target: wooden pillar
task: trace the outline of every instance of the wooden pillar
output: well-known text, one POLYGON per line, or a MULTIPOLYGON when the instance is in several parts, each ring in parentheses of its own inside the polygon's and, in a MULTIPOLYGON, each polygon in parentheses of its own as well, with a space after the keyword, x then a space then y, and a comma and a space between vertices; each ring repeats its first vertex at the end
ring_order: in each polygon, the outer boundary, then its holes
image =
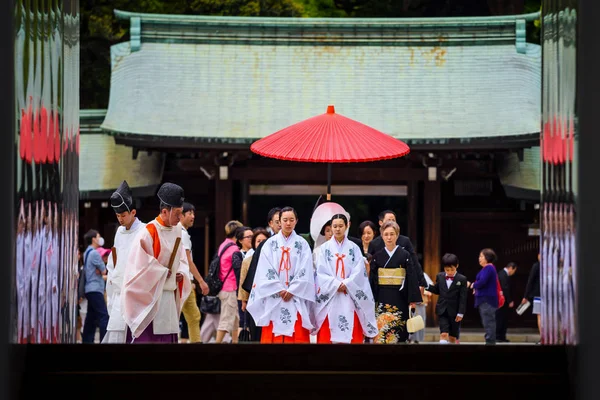
POLYGON ((241 211, 242 218, 242 222, 245 226, 249 226, 248 210, 249 196, 249 187, 248 180, 245 179, 241 181, 241 185, 242 207, 242 213, 241 211))
POLYGON ((408 218, 407 235, 410 239, 414 248, 417 252, 418 244, 417 220, 418 216, 418 187, 419 181, 412 180, 408 182, 408 218))
MULTIPOLYGON (((435 281, 436 274, 440 271, 441 259, 440 249, 441 235, 441 182, 437 181, 424 181, 424 218, 423 268, 424 272, 428 274, 431 279, 435 281)), ((435 314, 435 308, 437 296, 433 295, 432 301, 427 310, 427 326, 435 326, 437 323, 437 317, 435 314)))
POLYGON ((216 241, 215 245, 218 246, 222 243, 225 237, 225 224, 232 219, 232 180, 227 177, 227 179, 221 179, 222 176, 218 175, 215 180, 215 237, 216 241))
POLYGON ((206 277, 208 274, 209 262, 210 246, 209 248, 210 240, 210 221, 209 216, 205 217, 205 229, 204 258, 204 272, 203 277, 206 277))

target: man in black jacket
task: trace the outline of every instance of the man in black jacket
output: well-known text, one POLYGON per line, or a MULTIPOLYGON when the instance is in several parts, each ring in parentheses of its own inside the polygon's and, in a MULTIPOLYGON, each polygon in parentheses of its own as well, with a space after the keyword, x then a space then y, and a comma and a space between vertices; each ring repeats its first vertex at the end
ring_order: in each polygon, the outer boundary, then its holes
POLYGON ((506 336, 508 321, 508 313, 514 306, 514 302, 511 295, 510 278, 516 272, 517 266, 515 263, 511 262, 503 269, 498 272, 498 279, 505 298, 504 306, 496 310, 496 342, 509 342, 506 336))
MULTIPOLYGON (((410 240, 407 236, 399 235, 398 234, 397 245, 409 252, 411 255, 411 260, 416 269, 418 276, 419 286, 427 288, 427 282, 424 276, 421 264, 419 263, 417 254, 410 240)), ((385 247, 385 245, 380 234, 369 243, 368 253, 372 255, 385 247)), ((380 228, 384 222, 392 221, 396 222, 396 214, 390 210, 385 210, 379 214, 378 218, 380 228)), ((358 247, 362 248, 362 245, 358 247)))
POLYGON ((524 304, 529 301, 533 305, 532 309, 532 313, 537 315, 538 330, 541 335, 541 314, 539 308, 533 299, 540 298, 541 293, 540 288, 540 254, 538 254, 538 260, 533 265, 529 274, 526 288, 524 297, 522 300, 521 304, 524 304))

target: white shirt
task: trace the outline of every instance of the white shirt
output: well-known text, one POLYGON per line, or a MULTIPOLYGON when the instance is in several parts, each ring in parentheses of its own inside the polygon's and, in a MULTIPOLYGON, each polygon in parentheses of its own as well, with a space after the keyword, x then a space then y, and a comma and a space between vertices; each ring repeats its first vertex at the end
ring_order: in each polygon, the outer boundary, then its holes
POLYGON ((446 284, 448 289, 449 289, 453 282, 453 280, 451 279, 447 279, 448 275, 447 274, 445 275, 446 279, 446 284))
POLYGON ((184 250, 188 250, 192 251, 192 246, 191 237, 188 232, 186 228, 182 225, 181 224, 182 230, 182 232, 181 239, 184 250))

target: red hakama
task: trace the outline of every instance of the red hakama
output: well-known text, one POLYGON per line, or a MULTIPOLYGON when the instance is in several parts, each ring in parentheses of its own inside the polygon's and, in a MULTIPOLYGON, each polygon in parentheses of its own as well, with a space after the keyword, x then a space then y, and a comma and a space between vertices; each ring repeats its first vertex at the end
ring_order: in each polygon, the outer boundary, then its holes
POLYGON ((302 327, 302 319, 300 314, 298 312, 297 316, 297 320, 294 327, 294 333, 291 337, 289 336, 281 335, 275 336, 273 333, 273 322, 270 322, 268 326, 262 328, 260 344, 287 344, 310 343, 310 331, 302 327))
MULTIPOLYGON (((328 317, 326 317, 317 335, 317 344, 331 344, 331 335, 328 317)), ((351 343, 354 344, 360 344, 364 343, 364 337, 362 327, 357 315, 355 311, 354 316, 354 324, 351 343)))

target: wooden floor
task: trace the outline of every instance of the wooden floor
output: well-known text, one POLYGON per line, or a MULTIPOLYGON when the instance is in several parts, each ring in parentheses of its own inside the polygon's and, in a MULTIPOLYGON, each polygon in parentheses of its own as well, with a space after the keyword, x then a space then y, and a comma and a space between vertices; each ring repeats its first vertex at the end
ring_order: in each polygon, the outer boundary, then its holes
POLYGON ((12 347, 13 398, 34 398, 59 396, 63 399, 180 399, 191 396, 201 399, 268 399, 362 398, 401 399, 519 399, 570 398, 574 348, 555 346, 493 346, 473 345, 445 346, 432 344, 406 345, 269 345, 250 344, 230 345, 203 344, 181 345, 16 345, 12 347))

